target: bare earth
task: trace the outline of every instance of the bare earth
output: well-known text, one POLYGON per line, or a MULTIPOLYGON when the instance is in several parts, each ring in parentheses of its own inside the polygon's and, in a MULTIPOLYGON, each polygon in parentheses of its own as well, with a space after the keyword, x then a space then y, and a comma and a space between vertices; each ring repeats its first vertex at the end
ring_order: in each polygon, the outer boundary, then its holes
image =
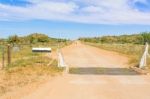
MULTIPOLYGON (((140 75, 137 73, 127 68, 128 67, 127 62, 128 62, 128 58, 127 57, 114 52, 107 51, 93 47, 86 45, 84 45, 79 42, 77 42, 63 49, 63 54, 66 62, 70 68, 70 70, 68 74, 63 74, 65 75, 57 77, 54 79, 49 81, 38 88, 37 90, 30 94, 23 97, 21 98, 24 99, 150 99, 150 77, 146 75, 140 75)), ((11 99, 15 99, 17 98, 13 98, 11 99)))

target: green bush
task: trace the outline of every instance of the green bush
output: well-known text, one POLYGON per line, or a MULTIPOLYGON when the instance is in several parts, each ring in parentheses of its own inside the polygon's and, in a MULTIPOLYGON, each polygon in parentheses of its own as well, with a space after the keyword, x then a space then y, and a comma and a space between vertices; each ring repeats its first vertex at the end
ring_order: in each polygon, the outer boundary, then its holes
POLYGON ((143 35, 142 36, 144 40, 144 42, 148 42, 150 45, 150 33, 145 32, 141 34, 143 35))
POLYGON ((146 42, 150 43, 150 32, 145 32, 138 34, 128 35, 114 36, 105 36, 101 37, 87 38, 80 38, 79 40, 86 42, 97 43, 110 43, 110 44, 114 43, 123 44, 127 43, 136 44, 145 44, 145 42, 146 42))

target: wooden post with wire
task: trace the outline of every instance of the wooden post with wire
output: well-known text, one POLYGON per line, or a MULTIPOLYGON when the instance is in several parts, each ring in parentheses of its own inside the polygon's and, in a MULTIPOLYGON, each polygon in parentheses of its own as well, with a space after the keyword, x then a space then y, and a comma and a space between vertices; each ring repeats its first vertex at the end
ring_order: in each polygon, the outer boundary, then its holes
POLYGON ((9 43, 7 46, 7 57, 8 65, 10 65, 11 61, 11 47, 9 43))
POLYGON ((5 66, 5 56, 4 45, 2 48, 2 70, 5 66))

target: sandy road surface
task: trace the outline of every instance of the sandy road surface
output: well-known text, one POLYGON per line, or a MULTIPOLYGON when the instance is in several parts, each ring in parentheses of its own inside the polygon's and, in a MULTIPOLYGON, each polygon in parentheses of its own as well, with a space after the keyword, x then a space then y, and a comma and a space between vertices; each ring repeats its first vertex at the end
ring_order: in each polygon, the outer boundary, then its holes
POLYGON ((90 46, 84 45, 78 42, 76 45, 76 43, 63 49, 63 52, 66 63, 70 66, 70 73, 62 76, 63 77, 58 77, 53 80, 48 82, 40 87, 39 89, 32 93, 22 98, 23 99, 150 99, 150 77, 145 75, 139 75, 135 72, 126 68, 128 59, 127 58, 116 53, 98 49, 90 46))

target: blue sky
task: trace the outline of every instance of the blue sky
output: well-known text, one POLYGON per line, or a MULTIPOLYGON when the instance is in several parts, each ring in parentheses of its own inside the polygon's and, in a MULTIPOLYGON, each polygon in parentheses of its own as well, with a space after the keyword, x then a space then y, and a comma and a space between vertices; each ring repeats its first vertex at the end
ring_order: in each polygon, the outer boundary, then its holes
POLYGON ((8 37, 8 36, 16 34, 21 35, 26 35, 31 33, 38 32, 47 34, 52 37, 58 37, 69 38, 74 39, 80 37, 90 37, 108 35, 113 35, 130 34, 148 31, 150 31, 150 0, 0 0, 0 37, 8 37))

